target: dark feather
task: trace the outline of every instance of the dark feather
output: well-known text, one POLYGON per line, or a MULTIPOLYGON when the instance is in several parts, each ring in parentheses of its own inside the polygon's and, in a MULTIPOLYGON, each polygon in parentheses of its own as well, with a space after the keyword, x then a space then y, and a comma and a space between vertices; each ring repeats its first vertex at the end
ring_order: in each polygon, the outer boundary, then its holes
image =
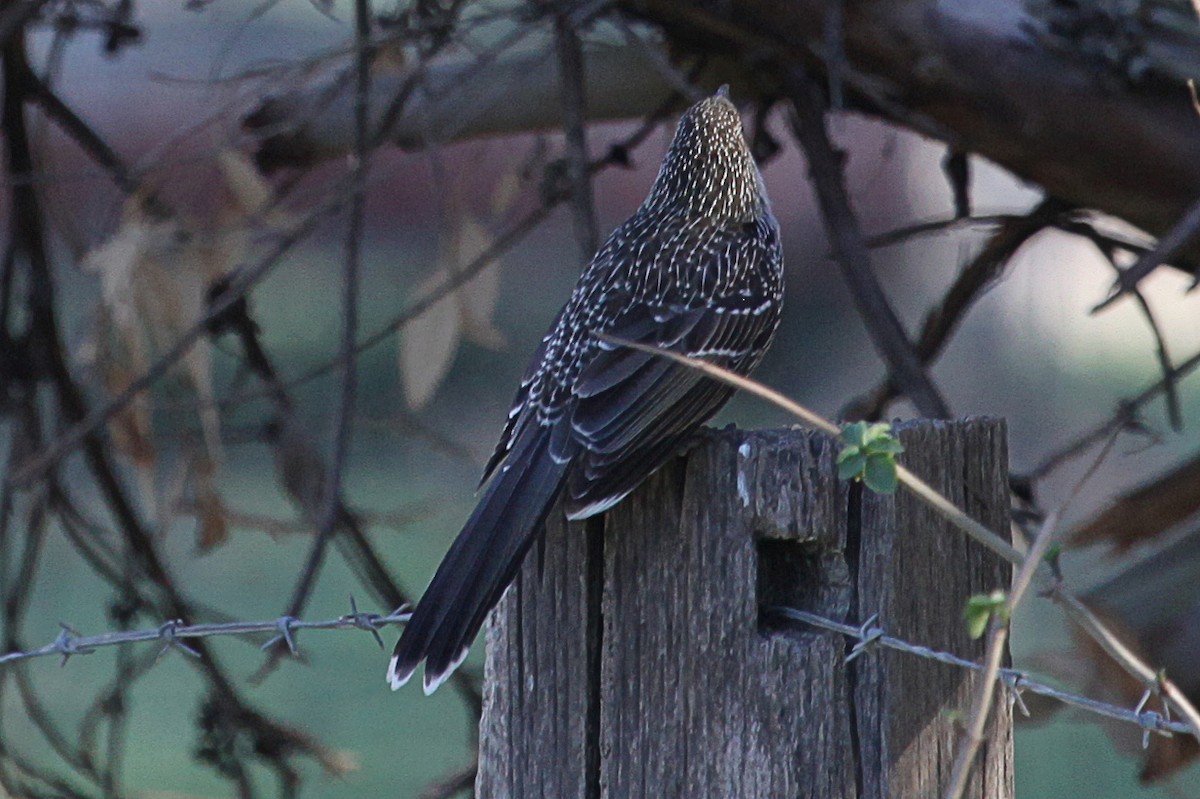
POLYGON ((533 427, 515 443, 501 469, 493 476, 476 508, 439 567, 431 583, 407 625, 393 655, 387 678, 395 689, 406 682, 422 660, 427 658, 424 681, 427 694, 436 688, 458 664, 480 628, 485 612, 493 605, 498 585, 506 585, 519 565, 559 491, 566 467, 550 458, 547 450, 549 427, 533 427))

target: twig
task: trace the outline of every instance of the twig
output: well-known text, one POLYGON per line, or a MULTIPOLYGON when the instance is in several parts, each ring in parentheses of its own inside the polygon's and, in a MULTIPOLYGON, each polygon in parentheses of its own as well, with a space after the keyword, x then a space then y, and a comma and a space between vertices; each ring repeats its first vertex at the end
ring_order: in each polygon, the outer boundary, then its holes
MULTIPOLYGON (((1183 416, 1180 407, 1180 399, 1172 373, 1176 369, 1171 364, 1171 356, 1164 336, 1145 293, 1136 286, 1128 291, 1137 302, 1154 338, 1154 345, 1159 366, 1163 372, 1163 386, 1166 396, 1166 416, 1170 421, 1172 429, 1183 429, 1183 416)), ((1122 241, 1116 241, 1109 236, 1101 233, 1090 224, 1083 223, 1063 224, 1059 228, 1091 241, 1120 279, 1122 272, 1121 266, 1116 261, 1116 250, 1132 250, 1132 246, 1122 241)))
POLYGON ((946 418, 950 416, 949 408, 927 374, 900 321, 872 271, 869 251, 854 214, 845 188, 841 157, 834 149, 825 126, 824 105, 818 88, 808 75, 792 70, 783 78, 793 105, 792 126, 796 137, 807 155, 810 173, 821 207, 826 229, 835 253, 874 345, 886 362, 893 381, 911 398, 923 416, 933 418, 946 418))
POLYGON ((910 224, 866 237, 867 247, 873 249, 887 247, 906 242, 916 237, 948 232, 964 228, 983 227, 999 227, 1025 218, 1028 214, 1006 213, 980 214, 962 217, 937 218, 910 224))
POLYGON ((979 749, 984 739, 984 731, 994 695, 994 686, 1005 650, 1010 622, 1027 591, 1055 536, 1059 521, 1106 458, 1117 439, 1113 436, 1072 488, 1058 507, 1046 515, 1018 570, 1005 602, 1002 614, 993 614, 989 622, 989 636, 984 661, 984 670, 962 738, 945 795, 947 799, 960 799, 966 788, 967 780, 979 749))
POLYGON ((342 479, 351 436, 357 381, 357 359, 353 356, 358 332, 358 290, 366 192, 366 172, 369 158, 368 141, 370 68, 374 53, 370 43, 370 15, 369 0, 355 0, 355 24, 357 51, 355 103, 355 142, 350 207, 346 243, 346 257, 342 272, 342 294, 343 324, 341 350, 341 389, 334 413, 334 429, 332 447, 314 520, 317 532, 287 607, 286 615, 293 616, 301 613, 316 582, 327 546, 342 512, 342 479))
MULTIPOLYGON (((602 333, 594 332, 597 339, 667 358, 702 372, 718 380, 765 399, 810 425, 836 438, 842 432, 838 426, 773 389, 709 362, 672 351, 602 333)), ((948 519, 957 527, 978 542, 1010 562, 1017 564, 1022 563, 1022 555, 1000 536, 966 514, 925 482, 903 466, 897 464, 897 477, 900 483, 948 519)))
MULTIPOLYGON (((133 194, 139 187, 139 182, 117 153, 47 85, 30 69, 23 78, 28 82, 30 98, 35 101, 49 119, 53 121, 79 145, 88 156, 105 170, 120 190, 126 195, 133 194)), ((161 203, 156 198, 155 205, 161 208, 161 203)))
POLYGON ((1144 277, 1159 266, 1173 259, 1200 234, 1200 199, 1197 199, 1175 225, 1162 237, 1151 251, 1141 256, 1133 266, 1121 272, 1108 297, 1093 308, 1092 313, 1099 312, 1132 291, 1144 277))
POLYGON ((571 200, 576 237, 584 258, 590 258, 598 246, 598 234, 594 210, 593 191, 588 168, 589 163, 585 122, 586 118, 582 46, 572 22, 566 14, 559 14, 555 19, 555 39, 562 90, 561 102, 566 143, 566 169, 569 180, 571 200))

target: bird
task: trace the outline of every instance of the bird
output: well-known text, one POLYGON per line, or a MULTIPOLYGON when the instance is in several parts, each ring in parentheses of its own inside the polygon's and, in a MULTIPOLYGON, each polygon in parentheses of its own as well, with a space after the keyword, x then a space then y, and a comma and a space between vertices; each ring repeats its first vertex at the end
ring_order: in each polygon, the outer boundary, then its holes
POLYGON ((489 612, 501 599, 560 496, 567 519, 585 519, 611 508, 684 447, 696 430, 725 404, 734 389, 684 364, 618 343, 625 340, 703 359, 746 376, 758 365, 775 335, 783 302, 783 258, 778 225, 736 108, 724 87, 691 106, 682 116, 649 194, 633 215, 613 231, 593 257, 538 348, 522 380, 495 451, 485 468, 478 503, 441 563, 401 634, 388 667, 387 679, 394 691, 407 683, 424 660, 424 692, 431 695, 462 662, 489 612))

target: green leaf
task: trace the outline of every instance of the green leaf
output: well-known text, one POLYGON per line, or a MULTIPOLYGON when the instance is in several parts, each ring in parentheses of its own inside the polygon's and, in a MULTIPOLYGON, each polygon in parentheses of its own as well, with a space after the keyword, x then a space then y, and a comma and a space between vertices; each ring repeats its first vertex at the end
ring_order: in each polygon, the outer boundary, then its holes
POLYGON ((841 463, 849 458, 862 454, 862 449, 858 446, 851 445, 846 447, 840 452, 838 454, 836 462, 840 464, 841 463))
POLYGON ((896 464, 890 455, 872 454, 866 458, 865 467, 863 471, 863 479, 868 488, 877 494, 891 494, 897 490, 898 485, 896 464))
POLYGON ((866 422, 855 422, 844 427, 841 434, 841 438, 844 443, 849 446, 862 447, 866 444, 866 436, 868 427, 866 422))
POLYGON ((973 595, 969 598, 964 609, 964 617, 967 623, 969 635, 974 639, 981 637, 986 631, 990 620, 995 616, 1003 621, 1007 622, 1008 616, 1006 605, 1007 599, 1007 593, 998 589, 988 594, 973 595))
POLYGON ((891 424, 881 422, 872 424, 866 429, 865 438, 868 443, 885 438, 893 438, 891 424))
POLYGON ((838 469, 838 473, 839 479, 846 480, 855 479, 861 477, 868 460, 866 455, 856 449, 851 455, 844 459, 839 458, 838 469))
POLYGON ((895 437, 887 436, 873 441, 869 443, 869 448, 875 452, 894 455, 904 452, 905 448, 901 442, 895 437))

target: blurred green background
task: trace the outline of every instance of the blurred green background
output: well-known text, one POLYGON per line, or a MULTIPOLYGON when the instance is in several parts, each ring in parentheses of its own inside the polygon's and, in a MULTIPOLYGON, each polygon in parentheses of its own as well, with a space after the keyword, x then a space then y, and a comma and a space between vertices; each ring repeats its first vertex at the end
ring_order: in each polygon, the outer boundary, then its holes
MULTIPOLYGON (((499 354, 465 343, 431 405, 410 418, 399 385, 394 341, 370 350, 361 361, 357 424, 346 487, 351 505, 366 514, 413 513, 416 520, 397 528, 377 523, 371 533, 406 588, 420 590, 469 510, 482 459, 489 453, 528 355, 568 293, 583 263, 563 210, 504 258, 496 323, 510 344, 499 354), (449 453, 413 431, 413 420, 459 447, 449 453)), ((1002 284, 981 301, 934 372, 956 413, 1007 416, 1013 468, 1023 470, 1156 377, 1152 336, 1130 303, 1089 317, 1111 280, 1110 269, 1085 244, 1049 234, 1017 256, 1002 284)), ((301 0, 282 1, 251 21, 251 3, 199 4, 190 12, 181 1, 139 4, 146 40, 113 60, 102 57, 98 43, 81 36, 63 54, 59 83, 66 99, 133 161, 152 156, 161 141, 183 135, 236 93, 222 78, 239 70, 340 46, 352 35, 348 5, 334 4, 332 20, 301 0)), ((287 661, 250 696, 354 759, 360 768, 336 781, 307 766, 305 797, 415 797, 426 784, 465 765, 473 733, 467 711, 453 692, 388 691, 383 679, 386 657, 365 633, 327 632, 300 636, 304 662, 287 661)), ((796 149, 790 146, 764 172, 784 233, 789 282, 784 328, 757 377, 827 415, 876 382, 883 371, 832 263, 796 149)), ((383 153, 373 161, 365 249, 362 331, 372 331, 404 306, 437 257, 438 229, 451 222, 439 193, 455 181, 465 196, 488 195, 496 181, 519 170, 538 142, 530 137, 447 146, 432 154, 383 153)), ((290 256, 252 296, 253 310, 269 350, 290 376, 335 356, 340 323, 336 294, 346 222, 333 217, 319 234, 290 256)), ((229 786, 192 761, 198 681, 181 655, 169 654, 135 691, 125 777, 144 797, 226 796, 229 786)), ((863 119, 850 117, 835 122, 835 136, 850 151, 849 179, 863 224, 872 233, 951 213, 951 198, 938 165, 942 148, 863 119)), ((237 529, 228 545, 197 555, 190 522, 172 526, 165 545, 181 585, 237 618, 268 619, 282 611, 310 538, 237 529)), ((1138 794, 1136 761, 1120 756, 1099 725, 1064 712, 1045 725, 1018 728, 1017 795, 1104 798, 1177 795, 1161 789, 1138 794)), ((33 645, 53 637, 61 620, 87 633, 108 629, 108 592, 61 540, 53 540, 44 559, 26 634, 33 645)), ((877 253, 875 268, 911 329, 983 237, 969 231, 923 239, 877 253)), ((94 244, 109 234, 120 213, 119 198, 70 146, 51 138, 48 163, 62 179, 47 184, 49 212, 68 212, 83 241, 94 244)), ((1200 393, 1183 383, 1185 432, 1149 449, 1125 440, 1075 506, 1076 521, 1098 508, 1114 491, 1177 460, 1195 447, 1200 393)), ((271 456, 263 445, 231 443, 217 481, 226 504, 240 512, 295 519, 295 510, 278 488, 271 456)), ((79 718, 82 700, 111 673, 111 650, 59 666, 45 659, 30 670, 49 710, 64 721, 79 718)), ((601 229, 608 232, 640 203, 670 135, 665 128, 634 154, 636 170, 606 170, 594 183, 601 229)), ((1146 286, 1176 354, 1200 348, 1200 296, 1184 296, 1184 279, 1157 273, 1146 286)), ((210 132, 171 154, 163 191, 183 202, 209 203, 210 149, 221 145, 210 132)), ((1065 626, 1050 603, 1033 598, 1014 625, 1015 665, 1069 648, 1065 626)), ((1025 209, 1038 195, 982 162, 972 188, 979 211, 1025 209)), ((72 303, 71 344, 84 342, 94 315, 95 277, 77 273, 64 243, 59 278, 72 303)), ((346 612, 354 580, 332 557, 305 616, 326 619, 346 612)), ((337 387, 328 377, 297 389, 301 412, 324 437, 337 387)), ((715 421, 778 427, 791 421, 760 402, 739 397, 715 421)), ((5 743, 36 756, 50 756, 7 693, 5 743)), ((1064 561, 1073 586, 1095 583, 1118 564, 1098 556, 1072 554, 1064 561)), ((263 660, 255 645, 225 638, 214 645, 236 674, 251 675, 263 660)), ((166 433, 195 426, 195 417, 165 405, 158 420, 166 433)), ((594 154, 631 128, 612 124, 589 131, 594 154)), ((1042 490, 1049 499, 1077 479, 1082 464, 1065 468, 1042 490)), ((247 412, 223 419, 230 440, 255 417, 247 412)), ((217 352, 218 387, 233 374, 234 358, 217 352)), ((343 168, 337 163, 309 178, 311 192, 343 168)), ((1200 788, 1194 770, 1174 784, 1184 795, 1200 788)), ((1115 730, 1126 746, 1138 745, 1139 729, 1115 730)), ((188 396, 171 385, 161 396, 185 402, 188 396)), ((479 667, 483 647, 476 647, 467 666, 479 667)), ((1148 417, 1165 430, 1160 407, 1148 417)), ((550 135, 545 145, 561 149, 561 137, 550 135)))

